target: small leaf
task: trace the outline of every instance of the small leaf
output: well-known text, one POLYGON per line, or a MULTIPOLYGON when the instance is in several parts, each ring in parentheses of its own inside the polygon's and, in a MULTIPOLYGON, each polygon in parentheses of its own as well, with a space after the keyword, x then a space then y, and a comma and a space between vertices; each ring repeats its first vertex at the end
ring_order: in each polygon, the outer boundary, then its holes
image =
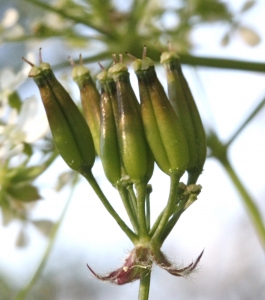
POLYGON ((62 173, 61 173, 58 178, 55 188, 55 189, 58 193, 62 188, 68 184, 69 184, 73 185, 76 180, 76 172, 72 171, 67 171, 62 173))
POLYGON ((23 228, 22 228, 19 233, 17 237, 15 245, 19 248, 23 248, 27 246, 29 241, 29 240, 28 236, 23 228))
POLYGON ((223 37, 221 40, 221 44, 224 48, 225 47, 230 43, 230 34, 228 31, 223 37))
POLYGON ((39 166, 34 166, 28 167, 28 168, 23 166, 19 168, 15 168, 14 170, 17 170, 17 173, 12 176, 11 181, 14 185, 22 182, 31 181, 37 178, 39 175, 43 170, 43 166, 41 165, 39 166))
POLYGON ((10 107, 15 109, 19 112, 21 108, 22 104, 22 102, 17 92, 15 92, 11 93, 8 97, 8 102, 10 106, 10 107))
POLYGON ((32 225, 33 223, 39 231, 46 236, 49 236, 50 235, 53 228, 54 224, 52 221, 48 220, 35 220, 37 221, 32 221, 32 225))
POLYGON ((248 27, 244 26, 240 26, 239 29, 238 29, 241 36, 246 43, 250 46, 255 46, 259 44, 261 40, 260 36, 252 29, 248 27))
POLYGON ((6 192, 2 191, 0 191, 1 199, 1 208, 2 220, 2 224, 3 226, 7 226, 12 220, 16 218, 16 214, 15 213, 11 208, 9 202, 7 198, 6 192))
POLYGON ((39 199, 41 199, 41 197, 37 188, 29 184, 24 184, 22 185, 16 185, 12 187, 9 187, 7 191, 10 196, 15 200, 17 201, 28 202, 35 201, 39 199))
POLYGON ((24 145, 23 153, 30 157, 34 154, 33 153, 32 146, 28 143, 23 143, 24 145))
POLYGON ((251 9, 256 3, 256 1, 254 0, 247 0, 243 5, 240 11, 241 12, 245 12, 251 9))

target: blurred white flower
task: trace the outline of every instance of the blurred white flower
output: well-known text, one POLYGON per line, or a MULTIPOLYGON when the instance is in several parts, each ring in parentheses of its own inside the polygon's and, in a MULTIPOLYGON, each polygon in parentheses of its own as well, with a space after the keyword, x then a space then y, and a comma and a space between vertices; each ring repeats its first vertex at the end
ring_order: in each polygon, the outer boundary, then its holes
MULTIPOLYGON (((28 75, 28 65, 24 64, 24 65, 21 71, 15 73, 11 68, 5 68, 1 71, 0 72, 0 118, 2 118, 7 114, 7 110, 9 110, 8 102, 8 98, 12 93, 18 89, 21 84, 23 84, 26 79, 28 75)), ((29 61, 34 61, 32 53, 28 53, 26 57, 29 61)))
POLYGON ((46 115, 43 113, 42 115, 38 114, 37 115, 38 109, 38 104, 37 99, 33 96, 31 97, 26 99, 23 104, 19 116, 18 121, 16 125, 17 127, 22 129, 26 134, 24 141, 28 143, 32 143, 41 138, 47 133, 49 127, 46 115))
POLYGON ((65 19, 57 14, 53 13, 47 13, 45 16, 45 23, 48 24, 49 27, 55 30, 56 30, 60 31, 63 27, 64 28, 67 23, 70 24, 70 22, 66 22, 65 19))
POLYGON ((36 97, 33 96, 26 99, 23 103, 19 114, 15 113, 13 108, 12 113, 12 117, 8 118, 8 122, 3 125, 0 125, 0 160, 5 160, 19 154, 24 149, 23 142, 32 143, 41 138, 47 133, 48 129, 48 122, 46 116, 43 114, 41 117, 38 113, 38 103, 36 97))
POLYGON ((5 28, 9 28, 15 25, 17 22, 19 18, 19 14, 18 10, 17 10, 13 8, 8 8, 5 12, 1 21, 1 25, 5 28))
POLYGON ((245 26, 240 26, 238 29, 239 33, 245 42, 250 46, 256 46, 261 42, 261 38, 257 32, 249 27, 245 26))
POLYGON ((25 34, 25 30, 24 29, 20 24, 17 24, 11 28, 10 29, 7 36, 8 40, 17 39, 21 37, 25 34))
POLYGON ((0 39, 0 43, 9 40, 9 41, 13 39, 14 40, 18 39, 24 35, 25 31, 23 27, 19 24, 18 25, 19 13, 16 9, 12 8, 10 8, 5 11, 3 18, 0 21, 0 31, 1 35, 0 39))
POLYGON ((3 110, 8 107, 6 107, 8 100, 8 96, 12 94, 25 80, 27 76, 26 75, 25 70, 23 69, 17 73, 14 73, 11 68, 6 68, 1 72, 0 73, 0 119, 4 114, 3 110))

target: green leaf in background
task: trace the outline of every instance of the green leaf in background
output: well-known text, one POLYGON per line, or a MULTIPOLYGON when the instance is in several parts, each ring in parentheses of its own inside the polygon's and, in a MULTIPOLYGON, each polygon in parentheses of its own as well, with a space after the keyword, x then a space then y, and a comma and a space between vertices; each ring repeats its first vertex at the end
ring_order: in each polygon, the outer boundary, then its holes
POLYGON ((27 155, 29 157, 31 157, 33 155, 33 151, 32 146, 28 143, 23 143, 24 145, 23 153, 27 155))
POLYGON ((7 192, 13 199, 17 201, 28 202, 35 201, 41 199, 41 197, 37 188, 34 186, 30 184, 19 184, 8 188, 7 191, 7 192))
POLYGON ((256 3, 256 1, 254 0, 247 0, 243 5, 240 11, 243 12, 245 12, 251 9, 256 3))
POLYGON ((224 47, 225 47, 229 44, 231 39, 230 34, 230 30, 228 33, 227 31, 223 37, 222 37, 221 41, 221 45, 224 47))
POLYGON ((20 248, 24 248, 28 246, 29 240, 28 234, 27 234, 26 230, 22 227, 20 230, 15 243, 16 247, 20 248))
POLYGON ((53 223, 52 221, 43 219, 44 220, 38 220, 32 221, 32 225, 33 223, 39 231, 44 235, 48 237, 50 235, 54 225, 54 221, 53 223))
POLYGON ((0 193, 0 201, 1 209, 2 221, 2 225, 5 226, 9 224, 13 219, 17 218, 17 214, 15 210, 10 207, 10 203, 8 200, 8 196, 6 192, 7 191, 1 190, 0 193))
POLYGON ((24 166, 17 168, 12 169, 14 170, 14 173, 10 181, 13 183, 11 184, 16 184, 22 182, 26 182, 31 181, 37 178, 38 175, 43 172, 43 165, 38 165, 40 166, 33 166, 26 168, 24 166), (15 170, 16 171, 18 172, 15 173, 15 170))
POLYGON ((76 180, 76 172, 75 172, 71 170, 69 171, 64 172, 59 175, 55 186, 55 190, 58 192, 67 185, 73 185, 76 180))
POLYGON ((21 108, 22 104, 22 102, 20 98, 18 93, 15 91, 8 96, 8 100, 10 107, 15 109, 19 112, 21 108))

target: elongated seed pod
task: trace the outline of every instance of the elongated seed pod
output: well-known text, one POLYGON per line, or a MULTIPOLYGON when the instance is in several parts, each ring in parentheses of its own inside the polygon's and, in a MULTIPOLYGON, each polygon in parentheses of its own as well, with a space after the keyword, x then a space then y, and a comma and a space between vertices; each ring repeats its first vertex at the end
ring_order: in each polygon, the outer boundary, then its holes
POLYGON ((166 71, 168 88, 168 92, 169 100, 182 125, 186 138, 189 150, 189 163, 187 167, 187 170, 193 169, 196 165, 198 160, 198 154, 193 121, 190 112, 188 102, 184 93, 178 69, 179 69, 178 57, 172 53, 171 57, 165 58, 165 51, 161 57, 161 62, 164 66, 166 71))
MULTIPOLYGON (((115 81, 110 77, 108 76, 106 83, 108 91, 109 96, 112 104, 112 107, 115 119, 116 127, 117 129, 119 126, 119 113, 118 109, 117 92, 115 81)), ((151 151, 149 147, 147 147, 147 169, 146 180, 148 183, 153 174, 154 168, 154 158, 151 151)), ((140 111, 140 105, 136 98, 132 97, 131 101, 138 109, 140 119, 141 118, 140 111)), ((120 156, 121 161, 122 171, 122 177, 126 176, 127 175, 125 170, 123 164, 121 157, 120 156)))
MULTIPOLYGON (((112 109, 114 116, 115 124, 116 128, 116 132, 118 140, 119 142, 119 134, 118 130, 119 126, 119 111, 118 104, 117 93, 116 84, 114 80, 110 75, 109 72, 106 81, 106 85, 109 97, 112 105, 112 109)), ((120 150, 120 145, 119 147, 119 152, 121 171, 121 179, 124 180, 128 181, 129 177, 125 169, 120 150)))
MULTIPOLYGON (((137 113, 140 120, 142 121, 141 118, 141 109, 140 105, 130 84, 127 87, 128 100, 130 101, 131 105, 134 109, 135 113, 137 113)), ((148 183, 153 174, 154 168, 154 158, 151 150, 148 144, 147 145, 147 173, 145 178, 148 183)), ((107 80, 108 89, 111 96, 114 92, 113 87, 113 79, 112 79, 107 80), (112 94, 111 92, 112 89, 112 94)), ((114 101, 117 99, 113 100, 112 99, 112 103, 115 116, 116 116, 117 107, 116 106, 118 102, 119 101, 114 101)), ((117 92, 116 86, 115 88, 115 92, 117 92)), ((111 78, 113 75, 112 73, 111 78)))
POLYGON ((161 58, 161 62, 165 67, 167 75, 169 98, 179 118, 184 126, 183 126, 188 143, 190 156, 190 161, 187 169, 189 175, 188 184, 195 183, 202 171, 205 162, 207 149, 206 146, 206 137, 202 122, 195 102, 188 84, 183 74, 178 55, 172 51, 162 53, 161 58))
POLYGON ((93 166, 95 158, 95 152, 91 134, 84 118, 71 98, 54 76, 49 64, 41 62, 39 67, 35 66, 26 60, 32 67, 29 73, 29 77, 33 77, 40 91, 41 96, 46 112, 53 137, 55 143, 62 157, 69 166, 71 168, 81 173, 87 169, 89 169, 93 166))
POLYGON ((155 160, 160 168, 167 174, 171 172, 176 172, 182 175, 185 171, 189 160, 188 149, 186 139, 179 121, 165 93, 163 88, 156 75, 153 62, 149 57, 144 57, 143 60, 136 60, 132 65, 138 79, 141 104, 142 117, 146 136, 150 147, 153 153, 155 160))
POLYGON ((160 134, 159 129, 155 115, 153 109, 152 104, 143 73, 141 69, 141 60, 133 62, 132 66, 135 71, 138 81, 139 90, 141 103, 141 111, 144 128, 148 143, 154 155, 155 160, 158 165, 163 172, 169 174, 170 167, 170 163, 160 134))
POLYGON ((80 90, 81 99, 82 105, 84 112, 85 118, 87 122, 91 132, 93 139, 96 152, 99 156, 99 152, 100 120, 100 95, 90 75, 89 69, 83 66, 81 56, 80 57, 80 65, 74 67, 72 71, 72 76, 74 80, 77 84, 80 90))
POLYGON ((140 181, 144 180, 147 173, 147 146, 142 123, 136 103, 138 103, 129 81, 129 74, 125 65, 120 62, 109 69, 109 73, 113 78, 116 83, 119 112, 119 122, 118 133, 121 155, 125 168, 128 174, 133 181, 140 181))
POLYGON ((115 120, 115 116, 113 111, 111 99, 107 84, 107 71, 103 70, 97 77, 98 81, 99 80, 101 92, 100 90, 101 97, 100 106, 101 117, 100 120, 100 156, 105 174, 108 180, 115 186, 121 178, 121 164, 120 153, 117 134, 117 130, 115 120))
POLYGON ((118 128, 119 120, 119 113, 118 106, 117 93, 116 84, 113 78, 109 77, 109 73, 106 79, 106 84, 108 92, 112 106, 112 108, 114 116, 116 127, 117 128, 118 128))

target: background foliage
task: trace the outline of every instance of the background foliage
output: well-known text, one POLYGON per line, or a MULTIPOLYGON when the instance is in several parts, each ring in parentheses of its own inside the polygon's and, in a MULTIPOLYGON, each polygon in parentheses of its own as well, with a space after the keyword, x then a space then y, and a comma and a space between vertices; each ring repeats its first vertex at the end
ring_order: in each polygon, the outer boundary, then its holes
MULTIPOLYGON (((124 299, 122 295, 127 292, 133 300, 134 291, 132 287, 113 288, 94 281, 85 273, 74 273, 74 280, 69 271, 74 272, 78 261, 78 241, 73 248, 66 244, 54 251, 49 268, 42 274, 54 242, 60 243, 60 237, 55 238, 69 203, 64 201, 60 202, 57 213, 48 213, 45 218, 38 213, 39 199, 44 198, 48 200, 49 196, 71 199, 70 191, 79 182, 78 189, 85 184, 72 172, 61 166, 51 140, 47 125, 41 118, 42 112, 38 112, 37 117, 38 101, 36 97, 26 98, 38 92, 26 78, 28 69, 20 58, 26 54, 34 61, 38 47, 42 46, 45 59, 51 63, 63 83, 78 102, 76 91, 70 80, 69 55, 75 59, 80 52, 94 75, 99 71, 96 62, 100 61, 106 67, 110 64, 112 53, 123 53, 127 51, 140 58, 143 44, 148 46, 148 55, 158 63, 161 51, 169 40, 180 54, 183 64, 195 66, 197 71, 193 72, 197 78, 197 88, 201 83, 198 68, 203 66, 248 71, 265 72, 265 64, 253 61, 254 57, 243 60, 207 56, 207 51, 197 51, 204 47, 194 36, 199 32, 211 28, 217 32, 220 47, 232 47, 234 40, 241 39, 241 48, 258 46, 262 43, 258 28, 254 29, 247 15, 260 4, 253 1, 240 1, 233 7, 229 1, 206 0, 150 1, 108 1, 86 0, 72 1, 67 0, 49 1, 29 0, 0 2, 0 55, 1 59, 0 96, 0 147, 0 185, 1 217, 4 228, 1 232, 1 251, 6 258, 10 239, 23 251, 35 254, 37 242, 42 251, 37 256, 28 270, 22 262, 23 256, 17 256, 19 272, 22 277, 21 282, 2 264, 0 278, 0 299, 74 299, 103 299, 109 291, 118 295, 114 299, 124 299), (62 196, 47 193, 42 197, 43 190, 55 188, 62 196), (66 264, 55 263, 62 256, 66 264), (44 234, 48 240, 43 240, 39 233, 44 234), (56 184, 50 182, 50 175, 53 179, 56 184), (32 128, 39 129, 32 134, 32 128)), ((260 258, 265 245, 264 212, 264 205, 259 205, 259 198, 264 198, 264 186, 261 181, 262 172, 251 174, 259 184, 260 193, 258 199, 254 199, 251 186, 236 173, 233 166, 233 157, 228 152, 237 141, 238 136, 259 118, 265 100, 260 96, 258 100, 253 96, 251 108, 244 115, 224 140, 207 111, 202 111, 208 137, 209 161, 217 160, 226 172, 228 178, 238 193, 261 243, 256 242, 253 231, 245 225, 245 234, 238 238, 238 243, 228 248, 224 247, 231 239, 227 233, 217 242, 223 247, 223 251, 238 251, 249 264, 228 267, 224 272, 231 281, 221 280, 222 290, 216 276, 211 287, 202 293, 207 281, 207 264, 202 274, 203 280, 194 279, 196 287, 191 288, 189 284, 181 282, 175 287, 175 280, 168 283, 163 274, 155 275, 154 280, 159 283, 159 293, 167 288, 168 298, 173 297, 176 290, 181 289, 180 295, 197 299, 202 295, 211 299, 212 295, 217 299, 226 299, 235 293, 239 299, 264 295, 264 274, 255 268, 258 263, 250 259, 251 253, 258 253, 260 258), (241 282, 255 282, 255 288, 246 285, 242 288, 241 282), (246 244, 254 245, 248 248, 246 244)), ((222 268, 221 251, 216 253, 210 245, 207 250, 217 257, 215 261, 206 256, 205 260, 211 261, 211 269, 217 272, 222 268)), ((97 250, 103 261, 102 270, 112 260, 113 254, 108 256, 103 250, 97 250)), ((220 182, 211 201, 215 201, 216 194, 225 194, 222 186, 228 183, 223 176, 224 182, 220 182)), ((264 144, 264 136, 257 136, 257 147, 264 144)), ((155 287, 150 299, 157 299, 155 287)), ((245 159, 250 160, 254 153, 250 153, 245 159)), ((264 157, 259 167, 264 169, 264 157)), ((203 181, 203 188, 207 189, 207 181, 203 181)), ((89 247, 89 242, 85 242, 86 252, 89 247)), ((205 85, 200 91, 208 90, 205 85)), ((244 147, 252 148, 245 142, 244 147)), ((89 234, 82 237, 88 240, 89 234)), ((203 92, 201 98, 207 98, 203 92)), ((248 73, 250 81, 252 73, 248 73)), ((96 226, 91 222, 88 226, 96 226)), ((104 214, 99 218, 104 220, 104 214)))

